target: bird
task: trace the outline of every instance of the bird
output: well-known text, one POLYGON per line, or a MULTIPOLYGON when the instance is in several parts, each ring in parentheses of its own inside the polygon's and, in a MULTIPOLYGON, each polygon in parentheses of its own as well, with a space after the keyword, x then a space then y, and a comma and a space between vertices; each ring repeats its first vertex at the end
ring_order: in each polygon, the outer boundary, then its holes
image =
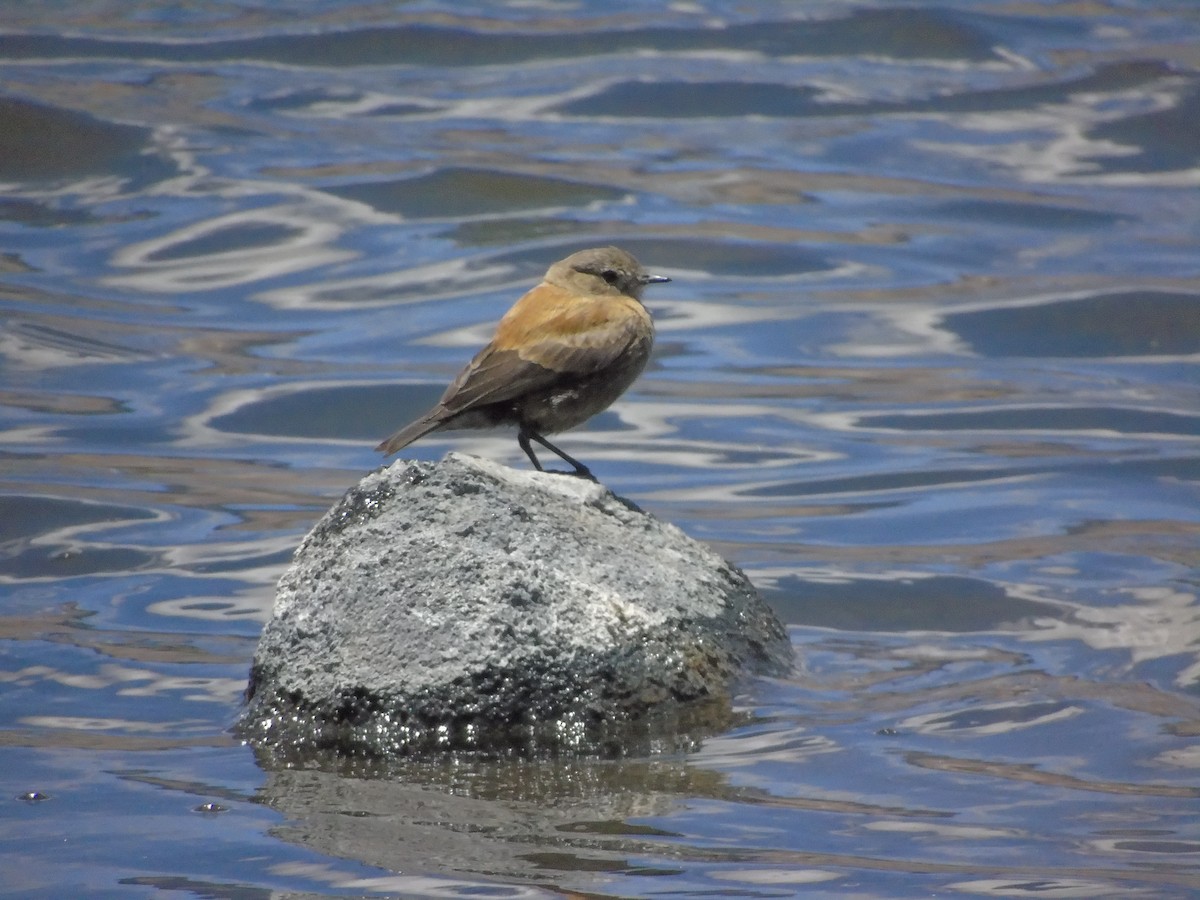
POLYGON ((640 300, 645 286, 671 281, 667 276, 649 274, 629 252, 611 246, 578 251, 551 265, 540 283, 521 297, 500 320, 491 341, 463 368, 433 408, 380 443, 376 450, 389 456, 429 433, 441 430, 517 426, 517 442, 538 472, 545 471, 530 443, 535 442, 573 467, 571 474, 596 480, 588 468, 544 437, 576 427, 611 405, 638 378, 649 358, 654 336, 653 320, 640 300))

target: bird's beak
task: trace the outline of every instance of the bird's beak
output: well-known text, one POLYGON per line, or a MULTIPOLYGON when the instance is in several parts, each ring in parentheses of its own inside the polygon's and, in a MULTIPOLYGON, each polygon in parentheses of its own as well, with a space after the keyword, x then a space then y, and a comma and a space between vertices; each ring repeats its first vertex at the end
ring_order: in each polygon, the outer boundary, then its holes
POLYGON ((668 276, 649 274, 645 274, 640 277, 639 281, 643 284, 665 283, 672 281, 668 276))

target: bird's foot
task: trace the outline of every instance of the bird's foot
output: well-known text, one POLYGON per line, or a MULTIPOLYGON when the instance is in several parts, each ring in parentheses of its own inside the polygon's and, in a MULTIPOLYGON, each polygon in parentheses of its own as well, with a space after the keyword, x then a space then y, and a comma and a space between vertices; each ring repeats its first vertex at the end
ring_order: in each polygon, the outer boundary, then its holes
POLYGON ((586 467, 580 467, 573 470, 550 470, 546 469, 542 470, 548 474, 562 475, 564 476, 581 478, 598 484, 599 482, 593 473, 586 467))

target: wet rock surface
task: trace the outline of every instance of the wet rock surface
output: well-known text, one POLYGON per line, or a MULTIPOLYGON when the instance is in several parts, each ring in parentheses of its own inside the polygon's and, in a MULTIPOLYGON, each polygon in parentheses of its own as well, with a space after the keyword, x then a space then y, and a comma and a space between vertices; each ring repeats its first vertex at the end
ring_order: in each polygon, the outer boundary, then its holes
POLYGON ((619 754, 674 746, 730 725, 730 691, 744 674, 785 672, 793 654, 783 627, 743 573, 670 524, 663 523, 595 483, 560 474, 519 471, 481 459, 451 454, 439 463, 399 462, 365 476, 306 536, 278 587, 274 610, 257 647, 239 730, 253 742, 288 754, 322 750, 377 755, 453 749, 528 754, 567 752, 619 754))

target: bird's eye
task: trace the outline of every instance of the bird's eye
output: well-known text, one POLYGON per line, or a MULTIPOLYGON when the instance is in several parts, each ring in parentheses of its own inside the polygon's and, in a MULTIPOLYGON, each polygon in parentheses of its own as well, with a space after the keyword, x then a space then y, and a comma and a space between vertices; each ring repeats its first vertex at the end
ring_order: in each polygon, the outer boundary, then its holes
POLYGON ((620 279, 619 275, 615 270, 607 269, 600 273, 602 278, 608 285, 616 285, 620 279))

